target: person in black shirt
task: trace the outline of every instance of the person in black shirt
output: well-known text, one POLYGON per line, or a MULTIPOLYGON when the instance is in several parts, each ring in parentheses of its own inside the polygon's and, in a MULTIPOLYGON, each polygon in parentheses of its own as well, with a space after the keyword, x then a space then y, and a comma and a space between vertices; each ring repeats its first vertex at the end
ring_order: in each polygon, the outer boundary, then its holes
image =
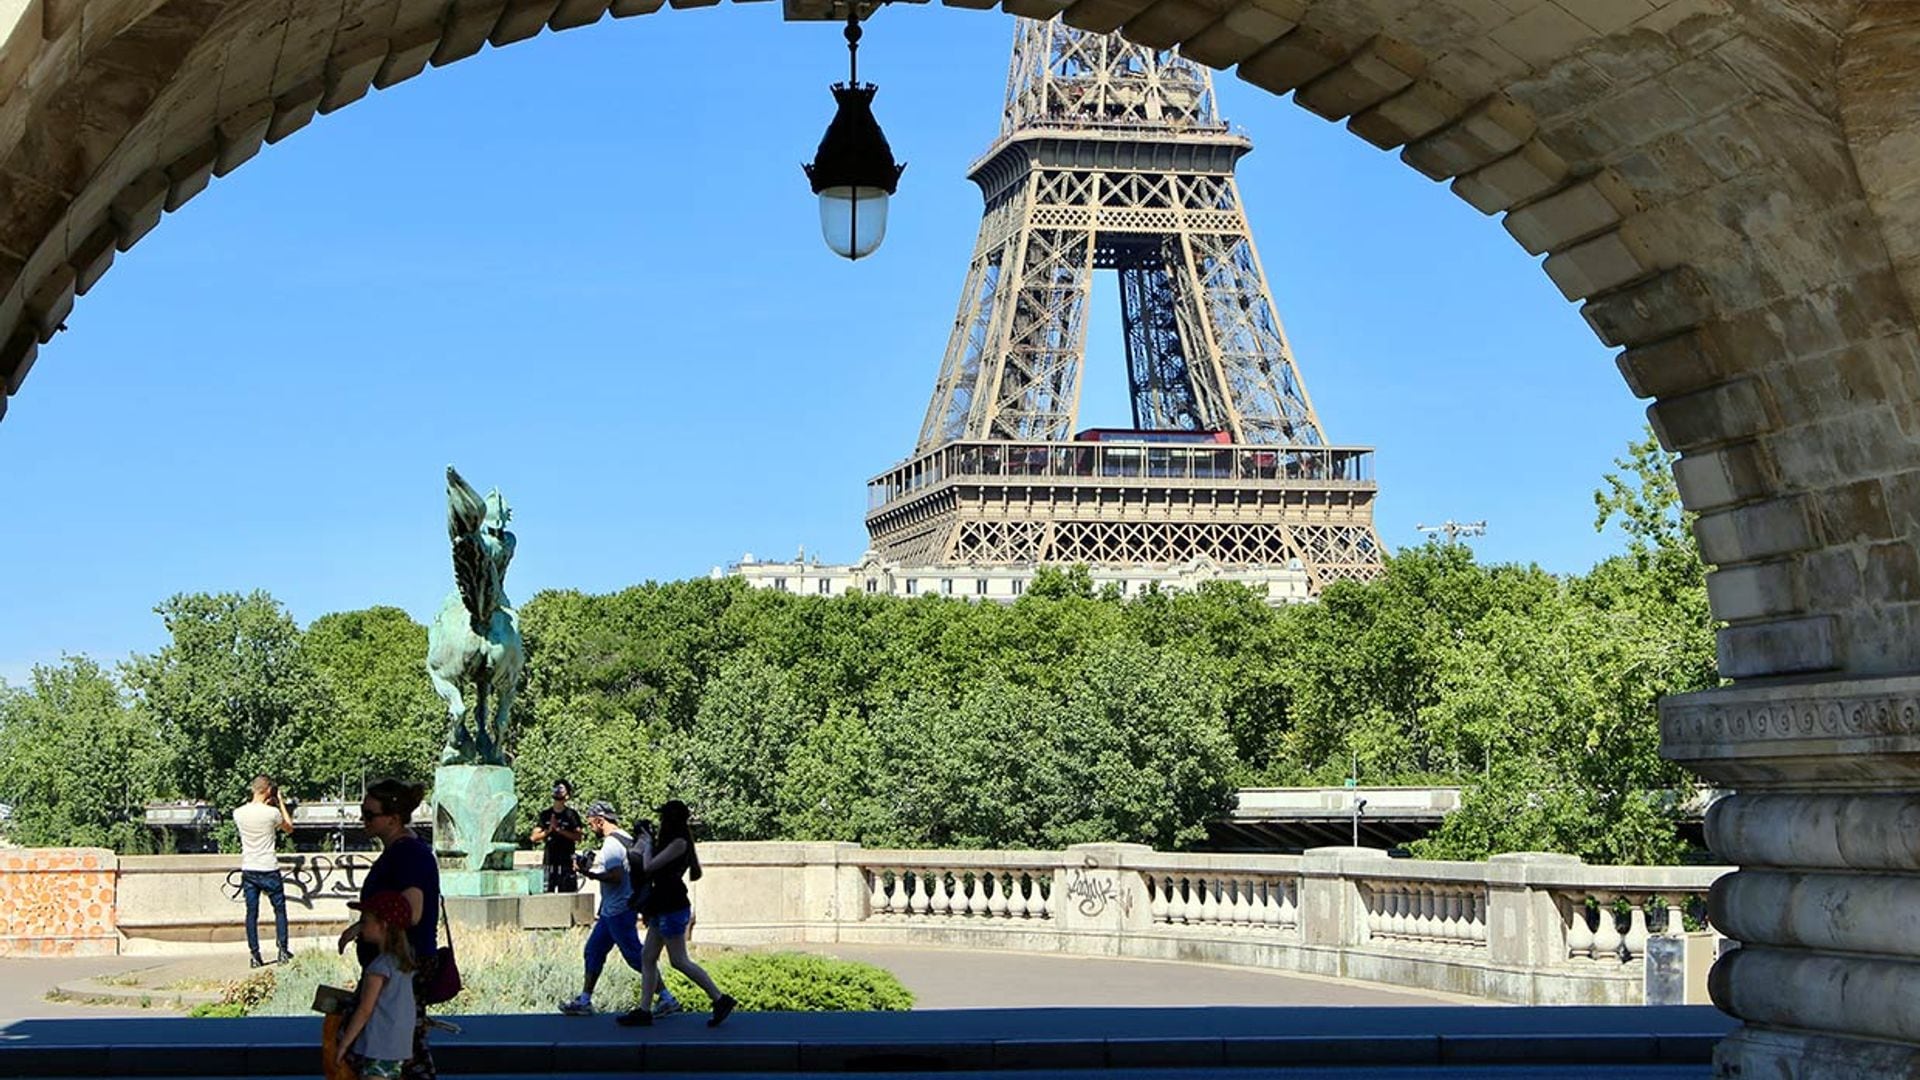
POLYGON ((531 834, 531 841, 544 844, 543 872, 546 892, 572 893, 579 890, 579 882, 573 861, 576 845, 584 834, 584 824, 579 814, 568 805, 572 791, 570 782, 562 778, 555 782, 552 789, 553 805, 542 811, 531 834))

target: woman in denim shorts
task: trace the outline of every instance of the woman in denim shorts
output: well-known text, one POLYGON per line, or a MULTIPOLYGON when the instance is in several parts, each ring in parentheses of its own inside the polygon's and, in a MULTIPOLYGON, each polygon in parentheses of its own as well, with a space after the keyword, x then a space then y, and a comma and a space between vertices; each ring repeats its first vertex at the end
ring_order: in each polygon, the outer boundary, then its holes
MULTIPOLYGON (((658 963, 663 946, 674 968, 701 988, 710 998, 713 1010, 707 1026, 718 1026, 736 1007, 735 999, 721 992, 708 974, 688 956, 686 934, 693 915, 685 879, 699 880, 700 869, 690 830, 690 813, 683 801, 671 800, 659 807, 660 827, 651 853, 639 869, 650 882, 650 892, 640 908, 648 927, 643 950, 642 1003, 649 1002, 661 979, 658 963)), ((644 1004, 620 1016, 617 1022, 627 1026, 649 1026, 654 1017, 644 1004)))

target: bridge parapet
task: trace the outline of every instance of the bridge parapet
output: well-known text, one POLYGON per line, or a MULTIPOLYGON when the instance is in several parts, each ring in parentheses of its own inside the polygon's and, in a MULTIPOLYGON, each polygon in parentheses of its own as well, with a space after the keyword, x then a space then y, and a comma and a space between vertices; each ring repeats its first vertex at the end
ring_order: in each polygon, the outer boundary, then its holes
MULTIPOLYGON (((1161 852, 1134 844, 1079 845, 1060 851, 871 850, 850 843, 703 843, 704 877, 691 885, 703 944, 738 945, 835 942, 989 948, 1220 963, 1356 978, 1526 1004, 1704 1003, 1704 969, 1725 941, 1706 921, 1705 896, 1726 868, 1593 866, 1571 856, 1525 853, 1472 863, 1397 859, 1370 848, 1318 848, 1299 856, 1161 852)), ((118 857, 89 852, 112 882, 113 911, 101 913, 127 952, 179 948, 183 942, 238 941, 242 917, 233 856, 118 857)), ((294 921, 303 935, 329 937, 344 925, 367 855, 282 857, 294 921)), ((52 850, 0 863, 0 895, 6 895, 12 866, 31 867, 75 853, 52 850)), ((536 865, 538 852, 522 852, 523 864, 536 865)), ((53 878, 35 877, 41 893, 53 878)))

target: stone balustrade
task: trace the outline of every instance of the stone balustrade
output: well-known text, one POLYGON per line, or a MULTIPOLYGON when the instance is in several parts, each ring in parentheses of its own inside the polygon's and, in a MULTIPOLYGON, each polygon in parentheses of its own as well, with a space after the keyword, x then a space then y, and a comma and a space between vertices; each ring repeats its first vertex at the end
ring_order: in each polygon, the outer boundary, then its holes
MULTIPOLYGON (((703 843, 704 877, 691 885, 702 943, 720 945, 841 942, 1004 949, 1222 963, 1355 978, 1521 1003, 1705 1002, 1704 966, 1723 941, 1704 921, 1706 895, 1722 868, 1590 866, 1568 855, 1506 854, 1483 863, 1392 859, 1372 848, 1325 848, 1297 856, 1163 853, 1135 845, 1083 845, 1056 852, 873 850, 845 843, 703 843)), ((232 856, 114 857, 90 852, 115 879, 117 900, 110 920, 125 951, 155 951, 242 937, 232 856)), ((283 857, 296 933, 327 937, 343 925, 367 855, 283 857)))

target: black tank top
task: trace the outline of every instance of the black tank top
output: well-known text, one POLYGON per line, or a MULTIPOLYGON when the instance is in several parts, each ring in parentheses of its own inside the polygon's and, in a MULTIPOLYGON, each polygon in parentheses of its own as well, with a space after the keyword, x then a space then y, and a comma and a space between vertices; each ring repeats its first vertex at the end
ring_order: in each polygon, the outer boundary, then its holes
POLYGON ((651 889, 641 908, 642 914, 649 917, 681 911, 691 907, 684 877, 692 858, 691 841, 686 841, 684 850, 671 861, 657 868, 651 875, 651 889))

